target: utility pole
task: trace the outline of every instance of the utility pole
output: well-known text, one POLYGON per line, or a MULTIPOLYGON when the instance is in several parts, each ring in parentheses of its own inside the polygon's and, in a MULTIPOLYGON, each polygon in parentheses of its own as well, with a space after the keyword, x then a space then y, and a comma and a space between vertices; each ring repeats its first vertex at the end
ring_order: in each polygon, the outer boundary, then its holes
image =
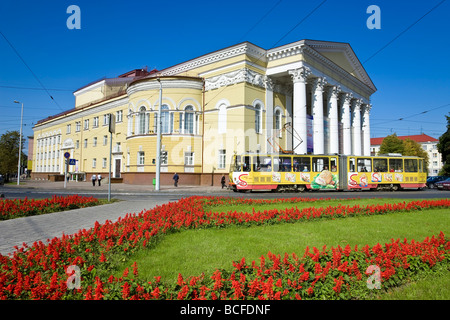
POLYGON ((160 190, 160 175, 161 153, 161 119, 162 97, 162 84, 160 78, 157 78, 157 82, 158 81, 160 85, 159 100, 159 105, 157 119, 157 132, 156 163, 156 169, 155 190, 158 191, 160 190))
MULTIPOLYGON (((20 176, 21 158, 22 139, 22 135, 23 117, 23 102, 20 104, 22 105, 21 110, 21 118, 20 127, 19 146, 19 151, 18 166, 17 181, 17 185, 20 185, 20 176)), ((14 100, 14 103, 21 103, 18 101, 14 100)))

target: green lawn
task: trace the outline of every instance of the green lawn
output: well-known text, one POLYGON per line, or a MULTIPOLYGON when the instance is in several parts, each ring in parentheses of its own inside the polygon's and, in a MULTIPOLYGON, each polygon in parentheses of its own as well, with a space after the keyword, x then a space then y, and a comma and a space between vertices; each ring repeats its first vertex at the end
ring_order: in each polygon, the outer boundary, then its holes
MULTIPOLYGON (((136 261, 139 267, 140 277, 145 277, 152 282, 154 276, 162 276, 163 281, 175 282, 179 272, 185 277, 203 273, 211 274, 218 268, 230 268, 234 260, 241 260, 244 256, 249 263, 270 252, 280 254, 284 252, 302 254, 307 246, 321 248, 325 245, 329 248, 333 246, 350 244, 353 248, 356 244, 360 247, 366 244, 372 245, 388 242, 393 238, 423 240, 426 236, 437 235, 442 230, 446 235, 450 234, 450 217, 447 209, 432 209, 422 211, 372 216, 354 217, 332 220, 324 219, 313 221, 248 227, 232 226, 220 229, 213 228, 209 229, 189 230, 165 236, 155 248, 142 250, 130 258, 127 263, 119 267, 116 275, 120 276, 124 268, 130 266, 132 262, 136 261)), ((372 199, 366 200, 351 200, 344 202, 349 205, 360 204, 395 202, 402 200, 372 199)), ((335 201, 296 204, 299 208, 305 206, 337 205, 341 200, 335 201)), ((258 206, 258 209, 273 208, 273 205, 258 206)), ((220 207, 214 207, 214 211, 218 210, 223 211, 230 209, 220 207)), ((241 207, 232 206, 233 210, 240 211, 241 207)), ((292 205, 283 204, 280 208, 292 207, 292 205)), ((446 275, 448 289, 449 278, 447 270, 446 275)), ((437 280, 427 279, 433 285, 437 280)))

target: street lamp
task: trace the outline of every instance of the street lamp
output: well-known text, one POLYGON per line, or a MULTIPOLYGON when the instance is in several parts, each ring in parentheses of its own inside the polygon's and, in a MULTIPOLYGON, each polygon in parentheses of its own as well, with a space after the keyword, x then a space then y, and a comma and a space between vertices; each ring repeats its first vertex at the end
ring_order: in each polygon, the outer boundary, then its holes
MULTIPOLYGON (((21 157, 22 139, 22 132, 23 114, 23 103, 20 104, 22 105, 21 110, 21 117, 20 128, 19 145, 19 155, 18 166, 18 170, 17 185, 21 184, 20 183, 20 173, 21 157)), ((20 103, 19 101, 14 100, 14 103, 20 103)))

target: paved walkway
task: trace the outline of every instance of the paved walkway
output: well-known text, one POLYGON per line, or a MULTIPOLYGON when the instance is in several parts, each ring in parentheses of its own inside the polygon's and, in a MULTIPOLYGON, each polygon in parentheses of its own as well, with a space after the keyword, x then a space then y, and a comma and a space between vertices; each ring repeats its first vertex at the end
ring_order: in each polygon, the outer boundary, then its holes
MULTIPOLYGON (((126 200, 110 204, 42 215, 0 221, 0 254, 6 255, 15 251, 14 246, 21 247, 24 242, 31 246, 36 240, 46 243, 48 239, 76 233, 81 229, 88 229, 94 226, 95 222, 103 223, 107 220, 116 221, 119 217, 124 216, 128 213, 138 213, 145 209, 149 209, 169 201, 163 198, 142 196, 135 200, 126 200)), ((23 185, 13 187, 22 189, 29 188, 34 188, 44 191, 57 190, 69 192, 108 192, 108 184, 92 186, 92 182, 81 182, 69 181, 64 190, 64 182, 54 182, 34 180, 25 180, 23 185)), ((140 194, 153 194, 157 193, 152 185, 111 184, 111 192, 114 197, 114 192, 140 194)), ((193 191, 199 195, 205 192, 217 192, 226 193, 225 189, 222 190, 220 186, 190 186, 180 185, 179 187, 169 186, 161 186, 160 191, 173 192, 193 191)))

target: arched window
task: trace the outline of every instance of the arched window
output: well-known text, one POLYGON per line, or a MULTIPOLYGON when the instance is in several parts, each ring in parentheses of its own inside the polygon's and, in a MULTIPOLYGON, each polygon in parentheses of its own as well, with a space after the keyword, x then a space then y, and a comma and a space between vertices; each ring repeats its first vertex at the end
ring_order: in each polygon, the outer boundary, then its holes
POLYGON ((226 133, 227 127, 227 106, 224 104, 223 104, 219 106, 218 119, 218 132, 219 134, 226 133))
POLYGON ((139 119, 138 134, 145 134, 146 132, 146 109, 143 105, 139 110, 139 116, 138 114, 139 119))
POLYGON ((189 105, 190 106, 186 106, 185 110, 184 123, 184 133, 187 134, 192 134, 196 133, 194 131, 194 111, 193 107, 189 105))
POLYGON ((161 132, 164 134, 170 133, 171 126, 170 124, 169 107, 166 105, 162 105, 161 112, 161 132))
POLYGON ((279 109, 278 108, 275 112, 275 119, 274 117, 275 124, 275 128, 276 130, 280 130, 281 128, 281 110, 279 109))
POLYGON ((255 109, 255 129, 256 133, 261 133, 261 106, 260 104, 256 104, 255 109))

